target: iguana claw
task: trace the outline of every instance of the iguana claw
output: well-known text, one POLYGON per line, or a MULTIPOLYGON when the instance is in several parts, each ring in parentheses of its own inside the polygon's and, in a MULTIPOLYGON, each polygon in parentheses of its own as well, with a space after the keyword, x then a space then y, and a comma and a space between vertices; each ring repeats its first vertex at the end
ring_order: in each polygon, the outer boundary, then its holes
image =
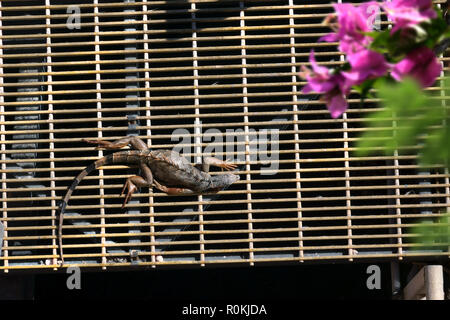
POLYGON ((229 161, 228 159, 224 161, 223 162, 220 166, 222 168, 228 171, 233 170, 237 168, 237 165, 235 163, 227 162, 229 161))

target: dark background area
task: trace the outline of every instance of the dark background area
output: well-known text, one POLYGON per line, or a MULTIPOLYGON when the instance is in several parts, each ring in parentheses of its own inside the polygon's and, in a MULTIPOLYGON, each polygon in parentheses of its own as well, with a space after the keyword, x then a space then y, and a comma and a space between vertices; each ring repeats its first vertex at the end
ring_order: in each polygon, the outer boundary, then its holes
POLYGON ((81 269, 81 290, 69 290, 66 285, 67 278, 72 274, 60 273, 53 273, 33 275, 19 274, 0 275, 0 282, 9 283, 9 286, 0 285, 0 298, 5 299, 25 298, 34 300, 113 299, 143 299, 151 301, 162 300, 166 303, 176 302, 221 301, 225 303, 231 303, 237 300, 246 302, 255 301, 266 301, 324 299, 342 300, 349 299, 391 299, 391 279, 389 263, 377 263, 381 270, 381 290, 369 290, 365 284, 369 275, 366 268, 373 263, 273 266, 182 269, 118 271, 111 269, 105 272, 91 272, 81 269))

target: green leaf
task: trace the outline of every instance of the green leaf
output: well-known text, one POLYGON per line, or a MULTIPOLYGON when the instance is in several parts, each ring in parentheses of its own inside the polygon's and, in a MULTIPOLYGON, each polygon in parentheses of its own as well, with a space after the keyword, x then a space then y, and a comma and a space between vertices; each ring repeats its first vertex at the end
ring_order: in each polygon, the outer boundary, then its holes
POLYGON ((379 78, 375 78, 373 79, 369 79, 365 81, 361 84, 353 87, 360 95, 362 100, 363 100, 369 95, 369 91, 373 88, 375 83, 380 80, 379 78))
POLYGON ((449 30, 449 27, 444 19, 440 15, 437 19, 433 19, 429 22, 424 22, 420 24, 420 27, 426 32, 427 36, 425 40, 419 43, 425 45, 430 48, 434 48, 437 44, 445 38, 449 30))
POLYGON ((370 37, 374 39, 378 37, 381 32, 379 31, 372 31, 368 32, 361 32, 362 34, 370 37))
POLYGON ((442 250, 446 251, 450 243, 450 214, 446 213, 434 221, 429 218, 425 219, 417 226, 412 228, 411 233, 416 234, 419 236, 414 240, 415 244, 415 249, 430 250, 442 250))
POLYGON ((420 24, 407 29, 397 30, 395 33, 391 34, 391 30, 387 29, 380 32, 375 31, 371 32, 362 33, 373 38, 373 42, 370 44, 369 49, 386 55, 388 60, 393 63, 400 61, 406 54, 419 47, 426 46, 432 49, 443 40, 450 37, 450 29, 442 15, 439 13, 437 18, 426 21, 420 24))
POLYGON ((422 129, 425 124, 424 119, 422 119, 423 112, 419 111, 426 104, 427 98, 417 83, 414 80, 408 79, 398 83, 390 81, 380 81, 375 84, 383 109, 370 115, 367 119, 367 123, 369 128, 364 134, 357 144, 357 156, 366 156, 370 154, 372 149, 382 149, 388 155, 392 154, 399 146, 403 147, 407 147, 415 144, 417 134, 422 129))
MULTIPOLYGON (((401 82, 381 81, 374 83, 378 96, 381 100, 380 104, 382 109, 369 115, 367 119, 367 129, 357 143, 356 156, 367 156, 380 151, 387 155, 392 155, 396 150, 399 154, 414 153, 419 153, 421 166, 440 165, 449 167, 450 151, 450 110, 442 101, 439 91, 431 93, 425 93, 413 79, 407 79, 401 82)), ((450 88, 450 80, 446 78, 444 88, 450 88)))
POLYGON ((364 33, 373 38, 373 42, 370 44, 369 49, 383 54, 389 52, 389 48, 390 46, 389 42, 391 37, 390 32, 390 30, 383 30, 385 31, 378 32, 374 32, 364 33))

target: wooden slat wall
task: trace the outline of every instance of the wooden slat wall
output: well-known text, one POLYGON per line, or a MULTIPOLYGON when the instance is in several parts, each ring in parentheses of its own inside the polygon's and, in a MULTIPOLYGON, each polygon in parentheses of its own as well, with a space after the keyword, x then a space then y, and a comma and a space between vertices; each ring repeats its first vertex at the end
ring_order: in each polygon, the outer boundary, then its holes
MULTIPOLYGON (((142 189, 122 211, 120 193, 124 180, 139 169, 122 165, 106 166, 86 177, 69 202, 63 233, 66 263, 99 268, 145 266, 234 264, 249 265, 274 262, 357 261, 361 259, 394 259, 449 256, 449 250, 419 251, 413 248, 414 233, 410 230, 425 216, 432 220, 440 216, 450 205, 449 173, 438 167, 420 171, 413 155, 354 157, 354 143, 365 129, 364 118, 378 107, 372 99, 361 105, 357 95, 351 96, 351 107, 341 119, 331 119, 323 103, 314 96, 299 93, 304 83, 298 76, 299 67, 307 63, 311 48, 324 65, 338 65, 342 58, 335 45, 316 41, 328 31, 321 22, 332 10, 331 1, 267 0, 174 0, 170 1, 106 0, 1 0, 0 5, 0 94, 2 223, 5 228, 0 270, 58 268, 56 208, 75 175, 91 162, 108 153, 81 142, 82 138, 119 139, 134 129, 151 148, 184 147, 184 154, 196 163, 207 148, 215 147, 217 157, 231 156, 239 166, 240 181, 216 195, 170 197, 155 190, 142 189), (264 161, 265 149, 257 148, 256 139, 266 129, 278 129, 278 136, 269 136, 268 149, 279 158, 277 167, 265 171, 275 160, 264 161), (66 10, 71 4, 80 8, 80 29, 68 29, 66 21, 72 16, 66 10), (129 114, 137 114, 135 122, 129 121, 129 114)), ((442 90, 437 86, 429 90, 442 90)))

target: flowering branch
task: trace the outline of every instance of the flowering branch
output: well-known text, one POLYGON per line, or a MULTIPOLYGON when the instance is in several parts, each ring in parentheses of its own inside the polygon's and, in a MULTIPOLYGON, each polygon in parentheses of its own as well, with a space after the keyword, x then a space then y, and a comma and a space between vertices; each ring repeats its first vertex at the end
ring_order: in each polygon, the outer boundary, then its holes
POLYGON ((301 92, 305 93, 316 92, 321 94, 321 99, 326 103, 332 117, 337 118, 345 112, 348 107, 347 98, 352 88, 360 93, 363 100, 379 79, 391 81, 401 81, 407 77, 412 77, 418 81, 423 88, 431 86, 442 71, 442 67, 433 50, 445 39, 450 36, 450 30, 439 9, 433 6, 432 0, 394 0, 380 3, 373 1, 364 3, 357 7, 347 3, 334 4, 335 13, 325 18, 325 22, 334 31, 318 40, 328 42, 339 42, 339 49, 346 57, 346 63, 338 68, 330 69, 318 65, 314 56, 314 51, 311 51, 309 59, 312 69, 302 66, 300 76, 308 82, 301 92), (393 23, 392 30, 374 31, 371 19, 374 7, 384 11, 393 23))

